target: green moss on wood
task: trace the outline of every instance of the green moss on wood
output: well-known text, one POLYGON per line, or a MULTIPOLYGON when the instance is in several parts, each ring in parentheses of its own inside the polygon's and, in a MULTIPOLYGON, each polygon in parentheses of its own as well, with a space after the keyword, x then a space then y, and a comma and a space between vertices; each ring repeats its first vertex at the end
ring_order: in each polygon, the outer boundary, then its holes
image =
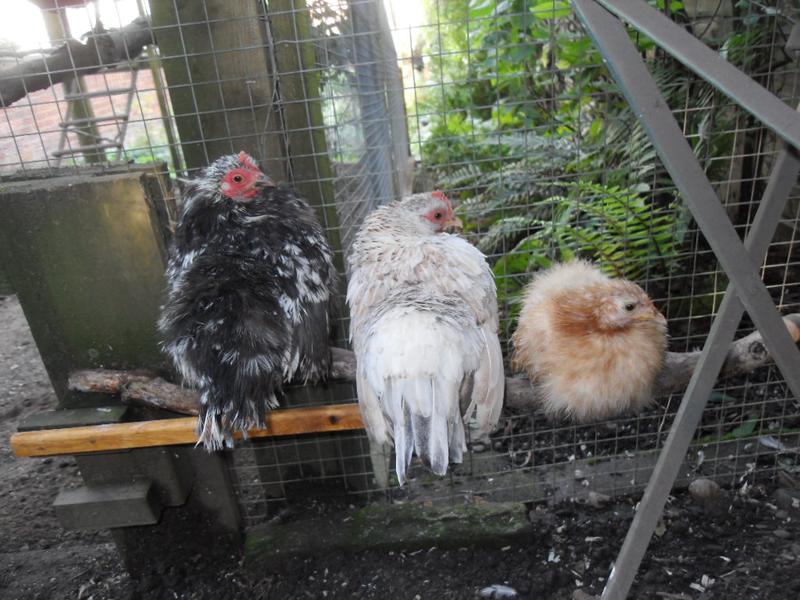
POLYGON ((340 550, 351 551, 374 549, 413 549, 433 546, 452 547, 468 545, 500 544, 531 532, 524 505, 517 503, 487 503, 450 506, 425 506, 418 504, 391 505, 377 504, 358 509, 320 516, 306 516, 290 522, 266 524, 248 533, 245 547, 246 561, 251 568, 257 568, 266 563, 280 561, 288 557, 340 550))

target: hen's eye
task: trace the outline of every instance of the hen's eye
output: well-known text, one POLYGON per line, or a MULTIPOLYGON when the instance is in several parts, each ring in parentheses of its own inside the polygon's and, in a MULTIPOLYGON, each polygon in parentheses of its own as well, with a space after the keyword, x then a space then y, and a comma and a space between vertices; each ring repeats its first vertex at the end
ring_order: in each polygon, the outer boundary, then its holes
POLYGON ((437 220, 441 219, 443 215, 441 212, 437 212, 434 214, 434 218, 437 220))
POLYGON ((238 174, 237 174, 232 177, 233 182, 238 184, 241 183, 242 183, 243 179, 242 175, 238 174))
POLYGON ((633 311, 636 307, 636 304, 634 303, 627 303, 624 305, 624 309, 629 312, 633 311))

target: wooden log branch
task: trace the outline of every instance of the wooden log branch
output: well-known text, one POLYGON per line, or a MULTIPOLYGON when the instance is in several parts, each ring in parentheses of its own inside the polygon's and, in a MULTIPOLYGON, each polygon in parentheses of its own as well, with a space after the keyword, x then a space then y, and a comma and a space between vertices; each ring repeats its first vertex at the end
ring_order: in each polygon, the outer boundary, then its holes
POLYGON ((120 391, 120 397, 123 403, 147 406, 172 411, 182 414, 197 415, 199 411, 199 401, 197 393, 193 390, 178 386, 161 378, 156 378, 148 381, 136 380, 125 384, 120 391))
MULTIPOLYGON (((123 403, 157 408, 188 415, 197 415, 199 411, 199 402, 197 392, 169 382, 150 371, 134 371, 95 369, 76 371, 70 374, 68 384, 70 390, 82 392, 119 394, 123 403)), ((353 381, 355 377, 356 363, 354 354, 349 350, 331 347, 332 360, 329 375, 331 379, 353 381)))
POLYGON ((51 49, 44 54, 30 55, 26 56, 11 66, 0 70, 0 107, 6 107, 30 93, 43 89, 77 76, 87 75, 136 57, 141 53, 145 46, 154 43, 150 21, 145 17, 139 17, 120 29, 100 29, 89 33, 86 45, 74 39, 67 40, 65 44, 51 49))
MULTIPOLYGON (((73 373, 69 379, 70 390, 115 393, 120 393, 123 402, 160 408, 183 414, 196 415, 198 411, 198 400, 196 392, 156 377, 149 377, 145 374, 121 371, 92 370, 73 373)), ((749 372, 772 361, 760 333, 757 331, 732 343, 721 373, 725 377, 749 372)), ((664 367, 656 383, 654 391, 655 395, 663 395, 679 391, 686 387, 702 352, 698 351, 683 353, 670 352, 666 354, 664 367)), ((524 377, 506 378, 505 406, 515 410, 534 410, 542 405, 537 387, 524 377)), ((341 348, 332 348, 332 363, 330 375, 332 379, 354 381, 356 372, 356 361, 352 352, 341 348)), ((800 314, 792 314, 784 317, 784 323, 795 342, 800 341, 800 314)))
POLYGON ((133 382, 147 382, 159 377, 156 373, 146 370, 127 371, 121 370, 95 369, 97 370, 88 370, 76 371, 70 374, 69 382, 76 381, 76 387, 70 389, 83 392, 96 393, 106 393, 113 394, 120 393, 122 388, 133 382))
MULTIPOLYGON (((721 377, 727 377, 750 372, 773 361, 759 331, 755 331, 749 335, 732 343, 721 371, 721 377)), ((701 354, 701 350, 684 353, 667 353, 665 365, 656 383, 656 389, 659 395, 664 395, 681 391, 686 388, 701 354)), ((784 324, 796 344, 800 339, 800 313, 794 313, 783 317, 784 324)))

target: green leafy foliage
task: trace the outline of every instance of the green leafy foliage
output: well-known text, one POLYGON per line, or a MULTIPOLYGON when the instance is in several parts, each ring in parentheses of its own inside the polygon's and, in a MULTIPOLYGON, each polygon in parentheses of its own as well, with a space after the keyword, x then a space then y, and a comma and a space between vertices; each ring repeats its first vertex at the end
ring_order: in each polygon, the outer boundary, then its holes
MULTIPOLYGON (((619 92, 592 42, 584 33, 567 0, 431 0, 428 9, 433 22, 440 22, 428 39, 430 81, 427 89, 419 93, 417 108, 427 125, 419 134, 423 164, 435 173, 436 184, 460 199, 460 214, 480 248, 490 256, 502 301, 513 318, 514 305, 531 272, 577 255, 598 262, 608 274, 634 279, 665 277, 680 267, 680 256, 688 256, 687 234, 692 228, 691 218, 641 125, 619 92)), ((631 30, 631 39, 644 57, 666 101, 675 111, 693 150, 713 182, 729 179, 730 157, 744 152, 735 146, 734 132, 750 119, 711 86, 659 51, 651 40, 631 30)), ((756 15, 745 24, 741 19, 717 46, 723 57, 748 72, 767 72, 768 53, 751 51, 755 47, 770 45, 771 21, 756 15)), ((669 1, 669 12, 677 22, 689 23, 682 3, 669 1)), ((651 0, 651 4, 665 11, 665 0, 651 0)), ((694 289, 707 289, 703 282, 693 281, 694 289)))
POLYGON ((639 280, 654 272, 667 273, 675 267, 681 240, 679 232, 681 211, 674 207, 660 208, 647 200, 644 190, 627 189, 580 181, 564 184, 567 195, 552 196, 533 204, 534 210, 549 213, 547 218, 515 215, 496 220, 481 239, 479 247, 488 252, 495 251, 505 244, 514 243, 511 249, 502 253, 493 266, 501 302, 511 303, 510 317, 514 316, 513 306, 517 301, 531 271, 550 266, 553 261, 567 261, 579 256, 597 261, 603 271, 612 276, 639 280))

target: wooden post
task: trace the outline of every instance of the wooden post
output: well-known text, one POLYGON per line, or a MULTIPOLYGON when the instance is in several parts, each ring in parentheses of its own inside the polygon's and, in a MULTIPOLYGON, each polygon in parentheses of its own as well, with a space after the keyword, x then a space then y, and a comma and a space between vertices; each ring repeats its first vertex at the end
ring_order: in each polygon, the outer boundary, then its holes
POLYGON ((382 204, 402 197, 410 193, 413 163, 411 159, 402 78, 384 6, 376 0, 372 2, 351 2, 350 9, 353 31, 353 46, 356 89, 360 107, 366 150, 366 160, 372 173, 370 179, 374 189, 376 204, 382 204))
POLYGON ((378 21, 378 42, 382 50, 382 58, 384 62, 387 94, 387 107, 389 112, 394 161, 395 192, 397 197, 401 198, 411 193, 413 178, 414 161, 411 154, 408 126, 408 118, 405 105, 403 75, 397 60, 397 56, 384 4, 378 3, 375 8, 378 21))
POLYGON ((278 0, 270 3, 270 26, 261 3, 250 0, 150 0, 153 24, 187 168, 191 170, 203 167, 221 155, 245 150, 260 159, 265 169, 274 179, 290 181, 314 206, 337 255, 337 268, 342 272, 344 267, 335 208, 331 166, 328 158, 319 87, 319 73, 315 71, 315 56, 308 13, 304 0, 278 0))
POLYGON ((335 205, 332 170, 327 150, 322 109, 320 86, 320 75, 317 69, 308 10, 305 0, 271 0, 269 14, 277 77, 279 81, 283 116, 287 140, 292 183, 314 206, 337 256, 336 267, 341 272, 345 271, 339 234, 339 223, 335 205))
POLYGON ((258 158, 267 172, 275 179, 284 180, 286 175, 281 137, 282 128, 274 104, 276 90, 270 72, 263 3, 252 0, 150 0, 153 25, 168 86, 174 115, 187 168, 191 171, 204 167, 219 156, 244 150, 258 158))
MULTIPOLYGON (((90 100, 85 98, 76 98, 67 101, 67 110, 63 120, 86 120, 84 124, 79 127, 77 134, 80 147, 98 145, 100 136, 96 123, 90 120, 94 118, 93 108, 90 100)), ((64 7, 50 10, 43 10, 42 15, 49 38, 54 46, 63 44, 71 35, 64 7)), ((64 81, 64 94, 77 95, 86 92, 82 76, 77 76, 64 81)), ((101 150, 87 150, 82 153, 87 163, 99 163, 105 161, 105 153, 101 150)), ((64 135, 68 135, 65 131, 64 135)))
MULTIPOLYGON (((170 156, 174 170, 180 174, 185 172, 181 153, 178 148, 178 144, 171 116, 171 112, 162 73, 162 64, 156 47, 151 45, 147 48, 146 53, 149 67, 152 75, 162 123, 167 139, 170 156)), ((144 17, 146 13, 143 4, 143 0, 137 0, 137 6, 140 16, 144 17)))
MULTIPOLYGON (((322 96, 307 0, 270 0, 268 13, 275 74, 279 84, 282 116, 285 129, 290 181, 314 207, 335 253, 334 264, 339 272, 344 274, 344 260, 339 221, 335 203, 332 168, 328 154, 322 110, 322 96)), ((254 456, 266 498, 308 494, 308 480, 318 479, 318 485, 327 483, 341 490, 341 482, 350 489, 363 489, 369 486, 369 464, 364 458, 368 451, 361 436, 341 434, 335 436, 322 434, 297 438, 258 440, 253 443, 254 456)), ((285 406, 293 406, 349 401, 356 397, 352 383, 333 382, 324 387, 310 388, 291 388, 286 392, 285 406)), ((333 338, 343 343, 346 338, 346 313, 342 301, 332 312, 333 338)))

